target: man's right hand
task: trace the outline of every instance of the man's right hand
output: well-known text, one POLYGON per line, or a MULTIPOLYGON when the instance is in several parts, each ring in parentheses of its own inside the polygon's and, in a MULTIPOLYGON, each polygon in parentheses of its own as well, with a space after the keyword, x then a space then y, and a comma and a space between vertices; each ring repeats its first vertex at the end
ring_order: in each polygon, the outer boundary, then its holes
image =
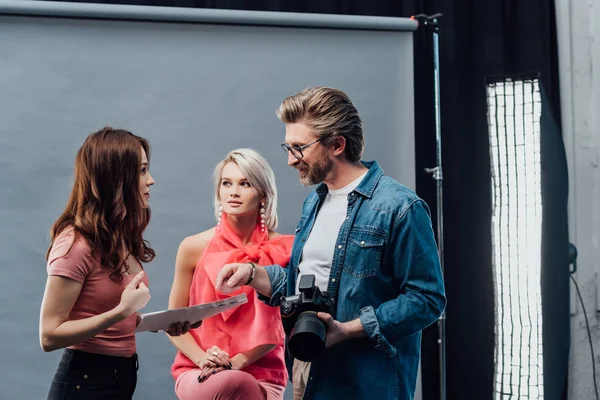
POLYGON ((225 294, 230 294, 240 289, 250 278, 252 271, 252 266, 248 263, 233 263, 231 264, 227 264, 222 268, 217 277, 216 284, 216 289, 225 294))

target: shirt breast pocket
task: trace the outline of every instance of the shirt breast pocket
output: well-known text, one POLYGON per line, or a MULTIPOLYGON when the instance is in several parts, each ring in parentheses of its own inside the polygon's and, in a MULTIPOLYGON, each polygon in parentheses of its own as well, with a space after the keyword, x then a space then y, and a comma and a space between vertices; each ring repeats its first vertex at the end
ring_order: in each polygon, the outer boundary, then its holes
POLYGON ((347 252, 345 259, 343 271, 344 271, 357 278, 366 278, 375 276, 379 272, 384 244, 385 244, 385 234, 378 229, 366 227, 355 227, 351 229, 348 237, 347 252))

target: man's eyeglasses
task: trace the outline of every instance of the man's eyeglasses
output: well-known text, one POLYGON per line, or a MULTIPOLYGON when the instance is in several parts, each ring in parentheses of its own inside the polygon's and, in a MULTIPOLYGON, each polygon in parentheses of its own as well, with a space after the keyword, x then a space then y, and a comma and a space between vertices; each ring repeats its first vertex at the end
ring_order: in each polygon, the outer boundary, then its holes
POLYGON ((291 145, 285 143, 281 144, 281 146, 285 153, 288 154, 291 152, 292 155, 299 160, 303 158, 304 156, 302 150, 303 150, 312 145, 322 140, 323 139, 318 139, 314 141, 302 146, 289 146, 291 145))

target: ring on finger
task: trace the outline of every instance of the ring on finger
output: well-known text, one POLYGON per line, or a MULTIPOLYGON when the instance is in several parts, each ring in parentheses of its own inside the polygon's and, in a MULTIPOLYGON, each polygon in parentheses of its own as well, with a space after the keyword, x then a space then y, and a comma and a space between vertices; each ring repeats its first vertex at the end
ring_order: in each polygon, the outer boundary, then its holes
POLYGON ((217 357, 218 355, 219 354, 215 351, 213 351, 212 350, 211 355, 217 357))

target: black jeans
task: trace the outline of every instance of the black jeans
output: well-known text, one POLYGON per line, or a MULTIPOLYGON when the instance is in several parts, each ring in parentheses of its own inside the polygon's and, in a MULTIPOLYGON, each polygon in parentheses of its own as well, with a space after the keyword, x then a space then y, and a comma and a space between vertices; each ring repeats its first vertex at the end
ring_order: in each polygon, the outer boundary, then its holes
POLYGON ((137 381, 138 358, 136 354, 131 357, 120 357, 94 354, 76 350, 65 349, 50 388, 47 400, 70 400, 74 399, 97 400, 130 400, 133 395, 137 381))

